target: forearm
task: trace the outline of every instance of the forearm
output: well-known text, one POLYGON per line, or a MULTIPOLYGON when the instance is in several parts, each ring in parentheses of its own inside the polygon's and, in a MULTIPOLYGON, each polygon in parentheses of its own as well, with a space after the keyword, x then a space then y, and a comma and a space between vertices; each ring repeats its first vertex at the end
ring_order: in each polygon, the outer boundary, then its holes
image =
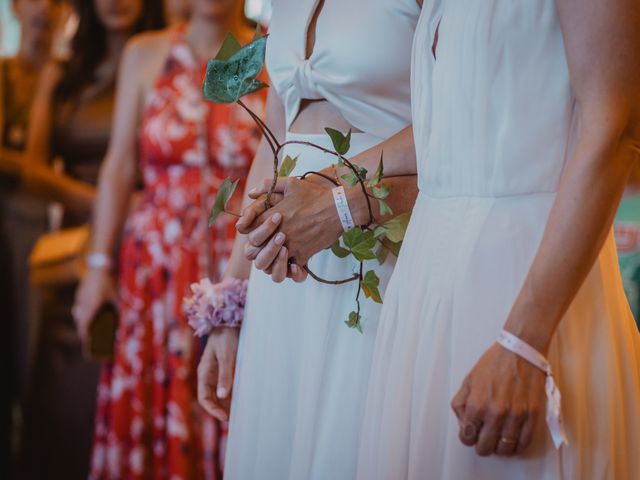
POLYGON ((556 196, 540 246, 506 323, 505 328, 521 338, 542 352, 546 352, 554 332, 557 326, 592 267, 610 230, 613 218, 633 163, 628 146, 617 142, 601 142, 597 145, 585 134, 566 168, 556 196))
POLYGON ((408 176, 385 178, 382 182, 389 187, 390 191, 389 196, 384 200, 391 209, 393 213, 389 215, 381 215, 378 202, 373 196, 372 188, 367 187, 366 189, 369 196, 367 201, 360 184, 353 187, 346 189, 347 199, 354 221, 358 225, 364 225, 370 222, 369 204, 373 215, 374 223, 380 224, 391 218, 400 214, 412 211, 418 193, 417 180, 417 175, 408 176))
POLYGON ((24 176, 26 188, 33 194, 49 200, 60 202, 68 209, 82 214, 90 214, 92 210, 96 195, 96 191, 95 187, 88 183, 78 180, 72 178, 63 174, 57 174, 51 168, 37 164, 32 164, 24 176))
POLYGON ((131 168, 114 168, 108 164, 107 159, 99 177, 93 224, 93 233, 91 251, 103 253, 110 255, 114 253, 115 247, 121 230, 128 211, 129 202, 135 185, 135 170, 131 168))
MULTIPOLYGON (((383 154, 384 162, 384 177, 404 176, 417 175, 415 146, 412 126, 410 125, 383 142, 351 158, 351 162, 367 169, 369 178, 373 175, 378 167, 381 156, 383 154)), ((341 174, 349 171, 343 168, 341 174)))

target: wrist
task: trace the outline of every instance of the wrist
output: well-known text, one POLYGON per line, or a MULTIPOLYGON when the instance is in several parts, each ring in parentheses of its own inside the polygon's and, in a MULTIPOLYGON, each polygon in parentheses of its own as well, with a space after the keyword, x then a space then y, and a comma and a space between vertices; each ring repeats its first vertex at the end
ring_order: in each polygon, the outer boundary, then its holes
POLYGON ((359 184, 350 188, 345 188, 347 201, 350 207, 353 219, 356 225, 365 225, 369 223, 370 219, 369 207, 365 196, 360 185, 359 184))

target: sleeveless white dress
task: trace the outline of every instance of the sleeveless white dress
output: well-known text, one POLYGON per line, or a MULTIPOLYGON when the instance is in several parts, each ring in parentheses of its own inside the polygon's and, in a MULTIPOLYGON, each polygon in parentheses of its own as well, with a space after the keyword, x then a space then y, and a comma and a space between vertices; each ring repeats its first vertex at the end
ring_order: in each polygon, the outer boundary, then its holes
POLYGON ((413 122, 418 160, 420 193, 401 253, 386 293, 374 355, 359 461, 358 479, 535 480, 551 479, 640 480, 640 338, 624 296, 612 234, 555 334, 549 356, 561 394, 569 444, 556 451, 542 418, 532 446, 522 457, 480 457, 458 440, 459 425, 449 405, 467 373, 494 342, 514 302, 538 248, 575 132, 575 115, 564 47, 554 0, 447 0, 426 2, 414 39, 412 82, 413 122), (431 48, 439 21, 436 61, 431 48))
MULTIPOLYGON (((300 285, 289 280, 277 285, 264 273, 255 269, 251 272, 245 319, 241 333, 233 395, 225 469, 225 479, 306 480, 349 480, 355 477, 360 430, 380 306, 369 300, 363 300, 363 334, 346 326, 344 321, 355 306, 356 282, 339 287, 318 283, 310 278, 300 285)), ((315 46, 309 59, 305 61, 307 27, 317 6, 315 0, 275 0, 267 49, 267 64, 272 84, 285 105, 287 130, 297 115, 301 99, 326 99, 342 113, 349 123, 364 133, 353 134, 350 156, 375 145, 408 125, 411 119, 410 96, 410 63, 412 38, 420 11, 414 0, 326 0, 317 20, 315 46)), ((358 266, 355 261, 338 258, 324 250, 308 262, 314 272, 327 279, 348 278, 358 266)), ((286 154, 300 157, 294 176, 335 163, 334 157, 303 146, 286 146, 286 154)), ((328 135, 287 134, 287 140, 310 141, 331 149, 328 135)), ((385 288, 394 264, 390 259, 384 266, 369 261, 366 267, 375 269, 381 278, 381 287, 385 288)))

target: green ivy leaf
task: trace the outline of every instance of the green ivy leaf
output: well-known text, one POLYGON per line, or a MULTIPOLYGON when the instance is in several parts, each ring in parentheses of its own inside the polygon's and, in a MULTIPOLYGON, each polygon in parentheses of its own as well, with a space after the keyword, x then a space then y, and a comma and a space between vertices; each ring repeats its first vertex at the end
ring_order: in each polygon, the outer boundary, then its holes
POLYGON ((342 247, 338 238, 331 246, 330 248, 331 250, 334 254, 335 255, 340 258, 345 258, 350 255, 350 251, 342 247))
POLYGON ((374 176, 370 179, 369 184, 370 187, 375 187, 382 181, 384 174, 383 157, 383 153, 381 153, 380 161, 375 173, 374 176))
POLYGON ((348 320, 344 322, 349 328, 353 328, 357 329, 360 333, 363 333, 363 331, 361 323, 361 317, 357 312, 353 311, 349 314, 348 320))
POLYGON ((236 53, 241 50, 242 46, 231 32, 228 32, 223 41, 222 45, 220 49, 215 57, 216 60, 225 61, 229 60, 236 53))
POLYGON ((280 177, 288 177, 296 167, 299 156, 298 154, 295 158, 292 158, 288 155, 286 155, 280 167, 278 175, 280 177))
POLYGON ((401 242, 404 238, 405 233, 410 219, 410 213, 403 213, 389 220, 382 225, 378 226, 374 231, 375 238, 385 235, 393 243, 401 242))
POLYGON ((346 182, 349 187, 352 187, 358 184, 358 178, 353 172, 349 172, 349 173, 342 175, 341 178, 346 182))
POLYGON ((386 243, 389 249, 394 256, 398 257, 400 253, 400 250, 402 246, 403 241, 397 242, 392 242, 388 240, 386 243))
POLYGON ((376 252, 376 257, 379 264, 381 265, 385 263, 388 257, 388 255, 390 251, 387 247, 381 244, 380 244, 376 252))
POLYGON ((355 166, 356 169, 361 180, 365 181, 368 172, 366 168, 357 166, 355 166))
POLYGON ((361 286, 364 293, 367 298, 371 298, 374 302, 378 303, 382 303, 382 299, 379 292, 379 288, 380 279, 373 270, 369 270, 364 276, 363 280, 361 282, 361 286))
POLYGON ((267 36, 265 35, 254 40, 247 45, 236 50, 239 44, 236 39, 228 36, 216 58, 209 60, 203 86, 203 93, 205 98, 215 103, 234 103, 243 96, 261 89, 269 85, 257 79, 263 68, 264 62, 267 36))
POLYGON ((380 200, 383 200, 387 198, 390 193, 390 189, 387 184, 382 183, 372 188, 372 192, 375 197, 380 200))
POLYGON ((340 155, 345 155, 349 151, 350 147, 351 133, 350 129, 347 135, 343 135, 340 131, 327 127, 325 130, 331 138, 335 151, 340 155))
POLYGON ((388 215, 392 215, 393 213, 392 209, 390 207, 384 200, 380 199, 378 199, 380 215, 383 216, 388 215))
POLYGON ((212 226, 220 214, 224 212, 229 201, 237 187, 239 182, 237 179, 233 184, 228 176, 222 183, 218 190, 215 201, 210 214, 208 225, 212 226))
POLYGON ((358 227, 354 227, 343 234, 342 238, 345 246, 349 249, 352 254, 358 261, 362 261, 377 258, 373 250, 376 243, 376 239, 372 231, 364 231, 358 227))

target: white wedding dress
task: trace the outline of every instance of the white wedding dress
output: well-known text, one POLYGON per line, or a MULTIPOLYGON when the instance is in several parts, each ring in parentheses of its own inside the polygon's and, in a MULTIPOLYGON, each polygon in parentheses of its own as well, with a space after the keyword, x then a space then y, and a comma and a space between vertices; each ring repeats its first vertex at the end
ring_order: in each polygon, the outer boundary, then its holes
MULTIPOLYGON (((275 285, 265 273, 254 269, 251 273, 245 319, 241 332, 233 397, 224 478, 231 480, 352 480, 355 476, 362 418, 380 306, 367 299, 363 299, 363 335, 343 324, 355 305, 356 283, 340 286, 320 284, 310 278, 300 285, 290 281, 275 285)), ((297 115, 301 99, 325 99, 338 109, 349 123, 364 133, 353 134, 350 156, 375 145, 408 125, 410 121, 410 55, 412 38, 420 11, 415 0, 325 0, 317 21, 315 46, 309 59, 305 60, 306 29, 319 3, 313 0, 274 0, 267 51, 267 65, 272 83, 285 107, 287 130, 297 115)), ((308 262, 314 272, 326 279, 342 279, 351 276, 358 265, 353 259, 340 259, 323 250, 308 262)), ((334 162, 336 158, 305 146, 289 145, 284 153, 293 156, 300 154, 295 176, 310 170, 319 170, 334 162)), ((287 140, 310 141, 332 149, 329 136, 288 133, 287 140)), ((383 290, 394 266, 390 258, 384 266, 368 261, 367 267, 377 270, 383 290)))
POLYGON ((623 293, 613 238, 610 234, 591 271, 557 330, 548 356, 561 392, 569 444, 556 451, 542 418, 532 447, 523 456, 482 458, 460 443, 458 423, 449 405, 452 398, 477 360, 494 342, 512 306, 538 248, 575 132, 575 116, 564 46, 554 0, 446 0, 425 3, 414 41, 412 81, 413 122, 418 160, 420 193, 400 256, 386 293, 374 357, 359 462, 358 479, 528 480, 563 479, 588 480, 640 480, 640 338, 623 293), (439 25, 436 59, 431 51, 439 25))

